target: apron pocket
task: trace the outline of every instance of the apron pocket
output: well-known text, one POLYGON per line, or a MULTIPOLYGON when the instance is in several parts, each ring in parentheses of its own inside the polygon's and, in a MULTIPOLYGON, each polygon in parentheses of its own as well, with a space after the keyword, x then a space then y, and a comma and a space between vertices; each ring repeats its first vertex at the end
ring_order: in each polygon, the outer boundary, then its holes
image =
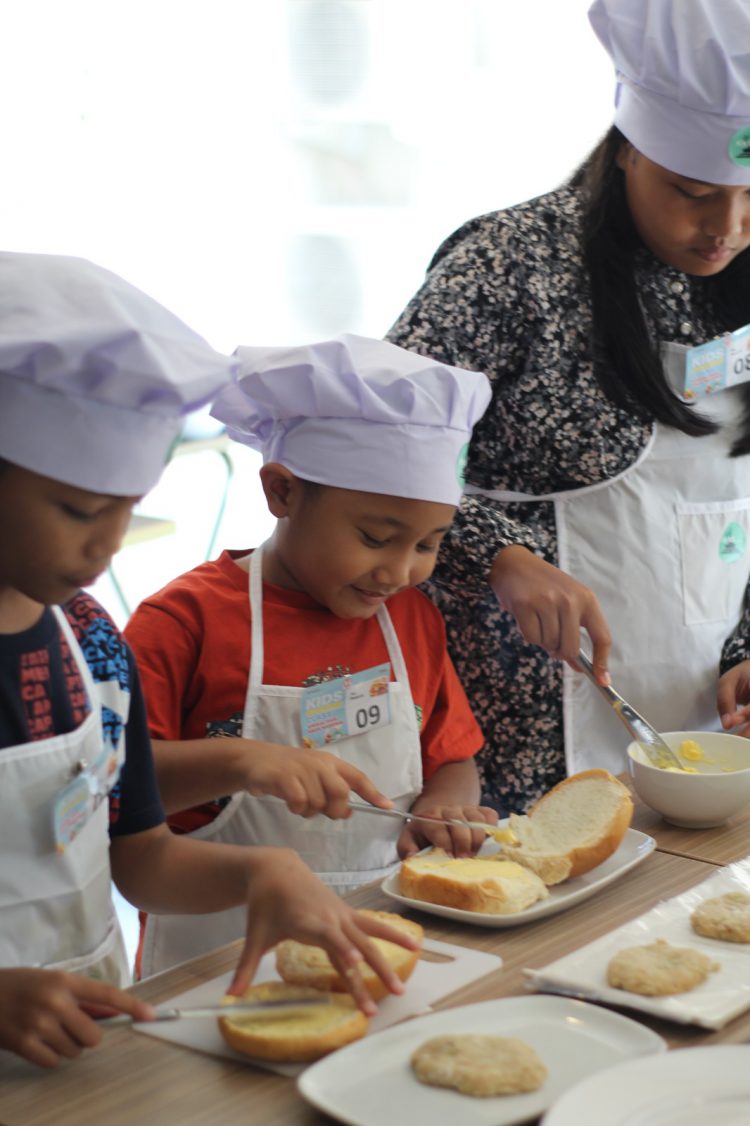
POLYGON ((688 626, 717 621, 734 621, 739 617, 747 584, 750 559, 750 499, 678 504, 676 510, 681 559, 684 623, 688 626))

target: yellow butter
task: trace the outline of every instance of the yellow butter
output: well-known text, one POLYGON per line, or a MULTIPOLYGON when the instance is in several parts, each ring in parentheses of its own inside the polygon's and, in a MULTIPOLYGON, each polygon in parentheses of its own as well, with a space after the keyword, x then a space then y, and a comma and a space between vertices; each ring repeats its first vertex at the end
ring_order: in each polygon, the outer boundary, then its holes
POLYGON ((489 837, 500 843, 505 843, 514 845, 519 843, 516 834, 508 827, 498 827, 492 828, 488 827, 487 832, 489 837))
POLYGON ((460 859, 448 857, 422 861, 422 869, 433 868, 438 869, 442 872, 447 871, 453 875, 464 876, 471 879, 488 875, 493 877, 498 876, 504 879, 520 879, 529 880, 529 871, 513 861, 504 860, 501 854, 491 856, 460 859), (497 862, 502 863, 503 867, 501 872, 497 870, 497 862))
POLYGON ((703 749, 695 740, 685 740, 680 744, 679 751, 682 757, 690 761, 699 761, 704 760, 705 756, 703 749))

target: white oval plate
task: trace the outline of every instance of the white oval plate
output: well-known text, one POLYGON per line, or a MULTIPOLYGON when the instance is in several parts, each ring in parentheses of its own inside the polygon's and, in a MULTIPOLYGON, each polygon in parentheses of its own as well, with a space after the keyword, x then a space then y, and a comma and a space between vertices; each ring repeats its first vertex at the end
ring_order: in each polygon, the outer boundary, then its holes
POLYGON ((614 1126, 746 1126, 750 1121, 750 1046, 721 1045, 673 1050, 659 1058, 632 1059, 590 1076, 565 1093, 551 1108, 543 1119, 543 1126, 581 1126, 586 1123, 614 1126))
MULTIPOLYGON (((511 914, 489 914, 467 911, 406 897, 398 892, 398 871, 394 872, 384 879, 381 886, 385 894, 405 906, 432 914, 479 926, 501 928, 517 926, 567 909, 596 893, 612 881, 619 878, 649 855, 655 849, 655 839, 634 829, 628 829, 617 851, 605 861, 589 873, 550 888, 548 897, 517 913, 511 914)), ((495 842, 487 841, 480 851, 480 855, 487 855, 499 849, 495 842)), ((499 825, 507 825, 506 820, 499 825)))
MULTIPOLYGON (((338 1051, 309 1067, 296 1081, 301 1094, 317 1108, 348 1126, 437 1126, 446 1122, 460 1126, 509 1126, 536 1118, 571 1086, 598 1071, 635 1056, 665 1052, 666 1045, 660 1037, 631 1019, 581 1001, 551 996, 530 996, 500 999, 447 1010, 408 1020, 338 1051), (454 1091, 420 1084, 408 1064, 413 1051, 428 1038, 449 1033, 476 1033, 518 1037, 531 1045, 548 1068, 547 1080, 537 1092, 490 1098, 473 1098, 454 1091)), ((576 1123, 584 1121, 601 1126, 603 1119, 587 1118, 576 1123)))

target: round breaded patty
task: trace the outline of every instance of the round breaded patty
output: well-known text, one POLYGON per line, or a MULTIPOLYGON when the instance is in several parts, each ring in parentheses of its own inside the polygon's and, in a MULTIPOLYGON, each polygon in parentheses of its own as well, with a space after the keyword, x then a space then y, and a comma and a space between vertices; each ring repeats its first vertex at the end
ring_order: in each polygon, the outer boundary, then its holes
POLYGON ((698 934, 708 937, 738 943, 750 943, 750 895, 743 892, 732 892, 705 900, 691 914, 691 925, 698 934))
POLYGON ((490 1035, 472 1034, 457 1034, 434 1037, 423 1044, 411 1056, 411 1065, 418 1079, 423 1083, 436 1086, 453 1088, 461 1093, 478 1097, 488 1097, 534 1091, 543 1084, 547 1076, 547 1069, 531 1046, 521 1040, 490 1035))
POLYGON ((608 964, 607 981, 610 986, 646 996, 663 996, 690 991, 702 983, 711 972, 719 968, 711 959, 699 951, 688 948, 671 946, 666 940, 659 939, 648 945, 625 948, 614 955, 608 964))

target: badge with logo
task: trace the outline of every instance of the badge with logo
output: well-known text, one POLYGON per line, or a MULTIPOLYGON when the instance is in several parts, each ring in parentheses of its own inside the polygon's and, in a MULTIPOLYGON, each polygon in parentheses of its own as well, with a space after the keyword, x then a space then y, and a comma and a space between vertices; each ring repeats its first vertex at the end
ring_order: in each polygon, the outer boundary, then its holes
POLYGON ((303 746, 311 748, 324 747, 342 739, 391 724, 389 697, 390 664, 387 662, 362 671, 310 686, 303 690, 300 713, 303 746))
POLYGON ((60 855, 66 851, 87 823, 95 810, 95 801, 89 771, 84 768, 56 795, 53 808, 53 827, 56 851, 60 855))
POLYGON ((688 347, 675 342, 663 343, 660 348, 665 371, 672 387, 686 402, 750 381, 750 324, 696 347, 688 347))

